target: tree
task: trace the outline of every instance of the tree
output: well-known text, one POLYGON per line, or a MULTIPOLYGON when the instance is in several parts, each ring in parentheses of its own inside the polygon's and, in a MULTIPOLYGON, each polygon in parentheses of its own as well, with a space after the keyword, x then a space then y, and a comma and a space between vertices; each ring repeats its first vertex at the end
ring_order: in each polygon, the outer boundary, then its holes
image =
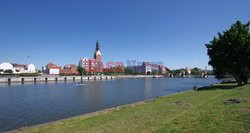
POLYGON ((235 78, 239 86, 240 85, 246 84, 248 83, 248 79, 250 64, 250 32, 249 30, 250 22, 246 23, 248 24, 243 24, 239 21, 236 22, 236 23, 232 25, 230 29, 225 31, 222 33, 218 33, 218 37, 214 37, 212 41, 208 44, 206 44, 207 50, 207 54, 208 54, 210 58, 209 63, 213 68, 214 74, 219 78, 223 77, 226 74, 232 74, 235 78))
POLYGON ((83 67, 79 66, 78 65, 77 70, 80 76, 81 75, 82 76, 86 74, 86 71, 83 67))
POLYGON ((152 70, 152 75, 157 75, 158 74, 156 70, 152 70))
POLYGON ((87 73, 85 68, 83 68, 82 73, 82 75, 86 75, 87 73))
POLYGON ((196 67, 192 69, 191 68, 191 73, 192 75, 196 75, 200 74, 201 71, 202 70, 196 67))
POLYGON ((130 67, 126 67, 125 70, 125 74, 130 74, 130 76, 133 72, 131 68, 130 67))
POLYGON ((172 75, 173 74, 176 74, 183 73, 181 72, 186 70, 182 69, 177 69, 175 70, 171 70, 172 75))

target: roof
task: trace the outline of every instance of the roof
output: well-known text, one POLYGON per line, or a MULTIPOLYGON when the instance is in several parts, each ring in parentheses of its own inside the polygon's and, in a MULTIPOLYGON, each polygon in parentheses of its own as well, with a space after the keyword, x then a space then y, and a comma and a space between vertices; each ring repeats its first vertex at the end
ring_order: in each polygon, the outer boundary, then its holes
POLYGON ((68 64, 64 66, 68 67, 76 67, 78 65, 72 64, 68 64))
POLYGON ((25 68, 29 65, 21 64, 10 63, 14 66, 12 67, 19 68, 25 68))
POLYGON ((62 74, 78 74, 78 71, 75 69, 61 69, 60 72, 62 74))
POLYGON ((55 64, 51 63, 48 63, 47 66, 48 69, 60 69, 60 67, 55 64))
POLYGON ((152 62, 143 62, 144 63, 142 65, 146 66, 155 67, 159 66, 159 65, 152 62))

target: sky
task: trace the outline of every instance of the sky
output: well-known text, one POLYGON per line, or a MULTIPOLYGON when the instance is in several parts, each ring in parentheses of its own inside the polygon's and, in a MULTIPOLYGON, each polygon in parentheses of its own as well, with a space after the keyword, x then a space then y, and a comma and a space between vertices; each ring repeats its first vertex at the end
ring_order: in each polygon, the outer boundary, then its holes
POLYGON ((227 29, 238 20, 247 23, 250 19, 250 0, 155 0, 0 0, 0 62, 8 62, 24 64, 33 63, 38 69, 50 62, 56 63, 61 66, 68 64, 78 64, 79 58, 84 57, 93 58, 96 40, 99 40, 100 47, 102 54, 104 63, 111 61, 124 61, 126 66, 126 60, 135 60, 138 62, 146 61, 155 62, 161 61, 170 69, 198 67, 203 68, 208 65, 209 58, 204 44, 209 43, 217 33, 227 29))

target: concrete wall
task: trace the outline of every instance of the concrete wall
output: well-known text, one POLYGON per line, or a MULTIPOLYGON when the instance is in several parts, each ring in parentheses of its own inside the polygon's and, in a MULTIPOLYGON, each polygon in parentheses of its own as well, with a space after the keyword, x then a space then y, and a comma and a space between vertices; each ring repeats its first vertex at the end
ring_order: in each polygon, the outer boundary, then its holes
POLYGON ((114 77, 117 78, 154 78, 152 77, 158 78, 162 78, 165 76, 161 75, 154 75, 156 76, 152 75, 121 75, 114 77))
POLYGON ((55 82, 60 81, 79 81, 84 80, 82 81, 87 80, 107 80, 114 79, 114 77, 112 76, 81 76, 83 77, 79 76, 46 76, 48 77, 44 76, 39 76, 41 77, 4 77, 0 78, 0 83, 22 82, 47 82, 51 81, 55 82))

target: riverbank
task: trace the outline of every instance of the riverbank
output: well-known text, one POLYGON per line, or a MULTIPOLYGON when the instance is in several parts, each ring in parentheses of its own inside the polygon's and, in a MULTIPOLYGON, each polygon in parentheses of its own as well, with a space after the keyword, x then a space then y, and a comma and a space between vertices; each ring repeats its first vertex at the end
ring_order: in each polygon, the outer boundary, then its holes
POLYGON ((198 91, 193 90, 159 98, 154 100, 141 102, 133 104, 118 107, 85 115, 59 121, 27 128, 25 128, 15 131, 24 132, 97 132, 184 132, 250 132, 250 84, 243 86, 236 86, 236 84, 221 84, 203 88, 198 91))
POLYGON ((45 76, 29 77, 1 77, 0 79, 0 83, 17 83, 32 82, 36 83, 37 82, 49 82, 68 81, 80 81, 97 80, 111 80, 115 78, 114 76, 105 75, 85 76, 53 76, 47 75, 49 76, 45 76))
POLYGON ((162 78, 165 76, 161 75, 117 75, 114 77, 119 78, 162 78))
POLYGON ((159 75, 117 75, 113 76, 107 75, 99 75, 81 76, 56 76, 46 75, 44 76, 26 77, 0 77, 0 83, 19 83, 32 82, 36 83, 37 82, 48 82, 69 81, 80 81, 97 80, 111 80, 115 78, 161 78, 165 76, 159 75))

